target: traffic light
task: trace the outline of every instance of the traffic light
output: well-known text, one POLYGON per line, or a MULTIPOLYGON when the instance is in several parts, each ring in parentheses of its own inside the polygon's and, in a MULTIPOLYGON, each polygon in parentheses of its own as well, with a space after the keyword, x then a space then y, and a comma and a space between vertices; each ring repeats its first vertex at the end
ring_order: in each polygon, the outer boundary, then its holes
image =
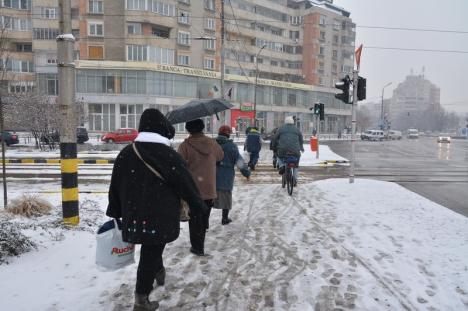
POLYGON ((320 105, 319 103, 315 103, 314 106, 314 115, 319 115, 320 113, 320 105))
POLYGON ((323 103, 320 103, 319 106, 320 111, 319 112, 320 120, 323 121, 324 119, 325 111, 325 107, 323 103))
POLYGON ((341 79, 340 82, 335 83, 335 88, 339 89, 343 91, 343 93, 339 94, 335 94, 335 98, 336 98, 342 101, 346 104, 350 104, 349 99, 350 79, 348 75, 347 76, 341 79))
POLYGON ((360 101, 366 99, 366 79, 362 77, 358 77, 358 84, 357 95, 357 99, 360 101))

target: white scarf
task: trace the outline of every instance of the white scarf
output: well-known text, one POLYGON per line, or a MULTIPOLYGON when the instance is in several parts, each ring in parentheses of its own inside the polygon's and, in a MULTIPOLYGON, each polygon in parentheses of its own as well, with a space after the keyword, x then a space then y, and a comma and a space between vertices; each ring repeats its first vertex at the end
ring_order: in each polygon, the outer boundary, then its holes
POLYGON ((171 145, 169 139, 157 133, 149 132, 140 132, 135 140, 137 142, 143 142, 158 143, 163 144, 169 146, 171 145))

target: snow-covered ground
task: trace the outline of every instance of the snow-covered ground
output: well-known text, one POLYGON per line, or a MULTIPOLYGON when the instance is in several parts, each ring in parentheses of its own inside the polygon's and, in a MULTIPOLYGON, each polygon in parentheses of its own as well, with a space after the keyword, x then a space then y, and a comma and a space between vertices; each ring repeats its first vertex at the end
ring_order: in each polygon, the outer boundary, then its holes
MULTIPOLYGON (((159 300, 162 310, 346 310, 468 310, 468 219, 405 189, 398 185, 379 181, 357 180, 354 185, 343 179, 333 179, 300 185, 290 197, 280 185, 255 185, 255 171, 251 181, 238 180, 233 195, 232 223, 226 227, 220 225, 221 211, 213 210, 210 228, 207 234, 206 249, 210 256, 200 258, 189 254, 188 224, 182 223, 181 238, 165 247, 164 260, 167 271, 166 286, 157 288, 150 297, 159 300)), ((83 205, 81 212, 82 222, 77 229, 69 230, 55 227, 59 212, 30 221, 16 219, 17 225, 34 224, 36 228, 24 231, 39 244, 38 250, 27 253, 18 258, 9 258, 10 264, 0 266, 0 297, 2 310, 131 310, 137 264, 112 272, 101 272, 94 264, 95 240, 93 232, 106 218, 104 212, 107 203, 106 184, 86 185, 86 189, 95 192, 80 194, 83 205)), ((59 205, 60 193, 42 194, 55 205, 59 205)), ((46 183, 27 187, 38 192, 52 190, 46 183)), ((17 194, 22 191, 20 183, 11 187, 17 194)))

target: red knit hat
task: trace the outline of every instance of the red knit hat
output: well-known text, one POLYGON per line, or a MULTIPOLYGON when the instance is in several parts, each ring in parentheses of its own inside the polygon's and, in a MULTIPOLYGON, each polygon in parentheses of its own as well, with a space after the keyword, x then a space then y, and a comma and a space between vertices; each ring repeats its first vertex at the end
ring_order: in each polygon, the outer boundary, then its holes
POLYGON ((232 132, 232 130, 230 126, 226 125, 223 125, 219 128, 218 133, 218 134, 223 135, 229 136, 232 132))

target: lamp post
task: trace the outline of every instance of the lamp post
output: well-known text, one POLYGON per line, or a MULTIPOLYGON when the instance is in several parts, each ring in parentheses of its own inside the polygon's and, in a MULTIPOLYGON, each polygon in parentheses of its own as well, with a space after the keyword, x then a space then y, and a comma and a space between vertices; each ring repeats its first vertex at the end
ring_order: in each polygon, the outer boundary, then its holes
POLYGON ((392 84, 392 82, 388 82, 382 89, 382 94, 381 105, 380 122, 380 129, 383 130, 384 128, 384 124, 383 120, 384 114, 384 89, 392 84))
POLYGON ((257 126, 257 108, 256 101, 257 95, 257 91, 258 75, 259 77, 258 70, 258 57, 262 51, 266 46, 266 44, 264 44, 260 49, 255 56, 255 63, 256 73, 254 89, 254 125, 257 126))

